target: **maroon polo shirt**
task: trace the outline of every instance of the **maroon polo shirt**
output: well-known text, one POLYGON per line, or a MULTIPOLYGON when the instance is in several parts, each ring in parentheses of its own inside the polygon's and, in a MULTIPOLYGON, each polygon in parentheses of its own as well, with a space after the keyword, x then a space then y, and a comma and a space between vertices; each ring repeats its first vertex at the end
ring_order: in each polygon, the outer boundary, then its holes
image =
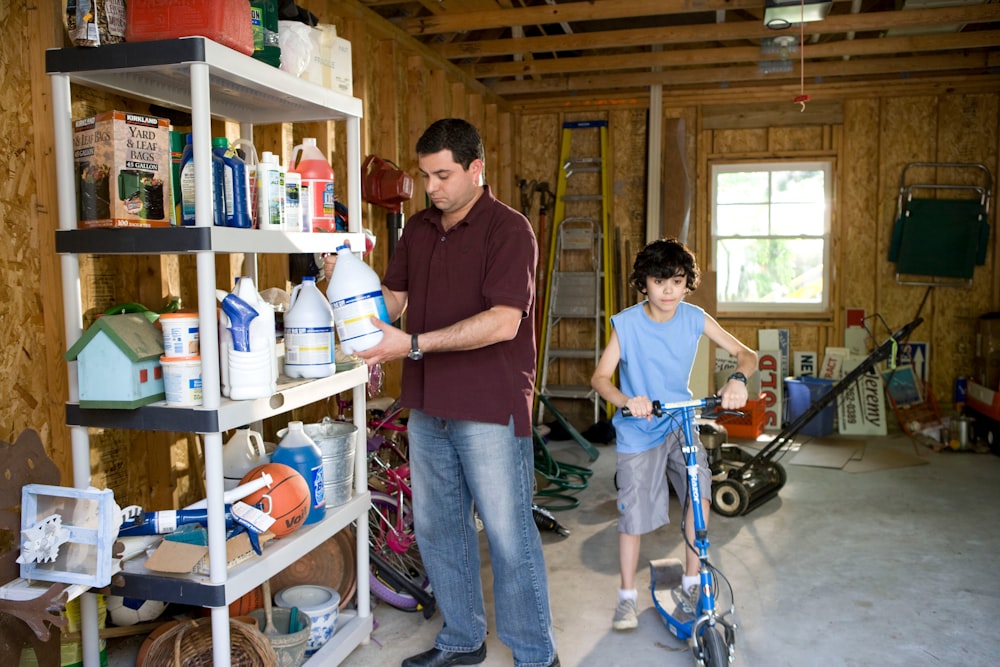
POLYGON ((534 322, 535 271, 537 262, 537 241, 527 218, 495 198, 487 185, 465 219, 447 231, 443 231, 441 210, 431 207, 418 213, 407 222, 390 260, 383 282, 392 291, 407 292, 406 331, 417 334, 446 327, 498 305, 515 307, 523 313, 516 338, 475 350, 426 353, 421 361, 403 360, 401 404, 436 417, 506 424, 513 415, 516 435, 530 438, 534 380, 536 368, 534 322))

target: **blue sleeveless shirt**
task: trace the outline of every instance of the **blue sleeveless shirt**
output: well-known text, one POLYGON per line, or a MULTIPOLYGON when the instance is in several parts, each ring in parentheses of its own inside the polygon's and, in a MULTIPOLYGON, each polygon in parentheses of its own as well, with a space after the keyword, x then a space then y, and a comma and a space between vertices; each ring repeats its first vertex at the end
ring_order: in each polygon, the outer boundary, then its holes
MULTIPOLYGON (((620 358, 618 369, 620 388, 628 397, 643 395, 662 403, 685 401, 691 398, 689 380, 699 341, 705 327, 705 312, 701 308, 682 301, 671 319, 665 322, 655 322, 645 313, 644 302, 626 309, 610 318, 620 345, 620 358)), ((636 453, 650 449, 662 443, 668 433, 679 427, 672 419, 654 417, 650 420, 622 416, 619 409, 611 420, 616 430, 617 451, 624 453, 636 453)))

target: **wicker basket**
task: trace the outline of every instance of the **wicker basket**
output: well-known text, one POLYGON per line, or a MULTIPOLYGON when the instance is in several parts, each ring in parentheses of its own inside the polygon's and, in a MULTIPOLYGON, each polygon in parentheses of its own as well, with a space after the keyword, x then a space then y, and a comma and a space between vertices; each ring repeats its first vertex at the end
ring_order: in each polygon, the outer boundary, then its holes
MULTIPOLYGON (((179 623, 157 638, 150 647, 144 662, 145 667, 211 667, 213 663, 211 617, 207 617, 179 623)), ((277 667, 277 656, 267 636, 255 627, 230 619, 231 667, 277 667)))

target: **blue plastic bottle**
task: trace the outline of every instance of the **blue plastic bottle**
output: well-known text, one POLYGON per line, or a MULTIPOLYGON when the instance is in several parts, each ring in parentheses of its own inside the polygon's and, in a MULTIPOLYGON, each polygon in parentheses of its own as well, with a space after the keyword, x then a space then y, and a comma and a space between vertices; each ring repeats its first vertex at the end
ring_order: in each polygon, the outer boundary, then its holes
MULTIPOLYGON (((195 179, 192 135, 188 133, 186 139, 186 144, 182 154, 180 170, 182 226, 195 226, 195 179)), ((224 187, 224 163, 221 157, 213 154, 213 185, 212 192, 214 200, 214 215, 213 224, 217 226, 225 226, 225 204, 223 195, 224 187)))
POLYGON ((214 154, 223 160, 223 194, 226 214, 225 219, 225 225, 231 227, 250 228, 252 223, 248 209, 248 199, 249 181, 245 163, 230 149, 228 140, 224 137, 214 137, 212 141, 214 154))
POLYGON ((322 452, 316 444, 305 432, 301 421, 293 421, 288 423, 287 431, 280 441, 271 458, 272 462, 287 465, 299 472, 306 480, 310 488, 311 506, 304 524, 310 524, 322 520, 325 515, 325 494, 322 452))

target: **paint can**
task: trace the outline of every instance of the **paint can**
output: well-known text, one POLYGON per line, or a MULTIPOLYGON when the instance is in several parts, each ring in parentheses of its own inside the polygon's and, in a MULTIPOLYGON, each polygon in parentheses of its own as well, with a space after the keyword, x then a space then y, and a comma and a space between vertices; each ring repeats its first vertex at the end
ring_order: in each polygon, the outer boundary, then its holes
POLYGON ((158 318, 163 335, 164 356, 171 359, 195 357, 199 355, 199 320, 196 313, 186 312, 162 313, 158 318))
POLYGON ((159 359, 163 372, 163 378, 167 404, 175 406, 197 406, 202 404, 202 393, 201 362, 200 357, 184 358, 173 358, 164 356, 159 359))

